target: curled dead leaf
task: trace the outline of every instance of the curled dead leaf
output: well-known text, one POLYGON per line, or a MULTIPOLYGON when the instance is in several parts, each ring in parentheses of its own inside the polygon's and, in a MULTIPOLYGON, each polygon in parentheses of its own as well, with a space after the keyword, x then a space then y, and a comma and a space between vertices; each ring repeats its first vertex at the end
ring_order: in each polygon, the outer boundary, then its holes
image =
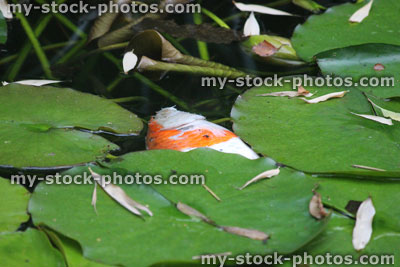
POLYGON ((368 97, 368 100, 373 106, 381 111, 383 116, 397 121, 400 121, 400 113, 395 112, 388 110, 385 109, 381 107, 376 104, 370 99, 368 97))
POLYGON ((265 241, 270 238, 268 237, 270 236, 265 233, 257 230, 242 228, 238 227, 222 226, 221 228, 226 232, 237 235, 249 238, 254 240, 258 240, 265 241))
POLYGON ((353 240, 352 238, 353 247, 358 251, 364 249, 369 242, 372 235, 373 230, 372 225, 374 216, 376 212, 371 198, 369 197, 367 200, 363 201, 359 208, 357 212, 356 218, 356 222, 355 226, 353 230, 353 240))
POLYGON ((258 181, 262 179, 269 178, 276 176, 280 173, 280 169, 278 168, 276 169, 274 169, 266 171, 262 173, 261 173, 245 183, 242 187, 239 188, 239 190, 243 190, 245 188, 249 185, 258 181))
POLYGON ((309 213, 315 218, 319 220, 323 219, 324 218, 328 215, 325 210, 322 202, 321 195, 314 190, 313 189, 313 194, 314 194, 310 201, 309 206, 309 213))
POLYGON ((292 98, 293 97, 303 96, 307 97, 311 97, 313 94, 308 91, 301 86, 299 86, 297 91, 286 91, 276 92, 263 94, 259 94, 256 96, 271 96, 280 97, 284 97, 284 96, 292 98))
POLYGON ((312 99, 308 100, 309 99, 301 98, 301 99, 310 104, 314 104, 326 101, 333 98, 341 98, 345 96, 345 94, 349 92, 350 91, 342 91, 340 92, 336 92, 328 94, 312 99))

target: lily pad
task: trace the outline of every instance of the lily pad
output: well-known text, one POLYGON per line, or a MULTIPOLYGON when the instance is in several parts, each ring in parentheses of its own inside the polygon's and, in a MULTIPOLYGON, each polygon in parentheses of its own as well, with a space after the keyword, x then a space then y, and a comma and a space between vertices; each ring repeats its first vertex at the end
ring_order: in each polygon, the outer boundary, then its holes
POLYGON ((354 82, 359 83, 361 77, 375 77, 379 78, 384 77, 393 77, 393 85, 391 86, 364 87, 359 87, 359 89, 375 95, 379 97, 386 98, 396 96, 400 96, 400 46, 381 44, 363 44, 365 45, 353 46, 344 48, 336 49, 321 53, 317 55, 317 62, 321 70, 324 75, 332 75, 344 77, 352 77, 354 82))
MULTIPOLYGON (((364 250, 360 252, 356 252, 352 246, 352 233, 355 221, 348 218, 342 215, 335 213, 329 223, 327 228, 318 238, 314 240, 297 254, 302 256, 305 251, 310 255, 325 255, 328 253, 332 255, 331 262, 335 257, 337 264, 334 266, 360 266, 360 256, 367 255, 372 260, 371 264, 364 264, 361 266, 375 266, 377 265, 372 263, 380 259, 389 261, 386 266, 396 266, 392 264, 397 261, 399 256, 399 252, 398 248, 400 244, 400 233, 397 231, 392 231, 380 228, 383 225, 378 222, 374 223, 374 231, 371 240, 364 250), (340 263, 340 257, 343 261, 345 258, 348 264, 344 262, 340 263), (390 265, 391 259, 387 257, 393 257, 394 260, 390 265)), ((333 266, 326 263, 319 264, 308 264, 308 266, 333 266)), ((384 263, 385 262, 381 262, 383 267, 384 263)), ((369 260, 367 258, 363 260, 369 260)))
POLYGON ((56 267, 66 266, 63 257, 60 252, 53 247, 45 234, 41 231, 33 229, 28 229, 27 231, 4 234, 0 235, 0 255, 2 262, 2 266, 58 266, 56 267))
MULTIPOLYGON (((35 224, 43 224, 79 242, 82 246, 85 257, 107 263, 140 266, 168 262, 193 263, 192 257, 197 255, 230 252, 234 255, 249 252, 255 254, 265 254, 277 251, 281 253, 292 253, 316 237, 323 229, 328 219, 319 222, 308 214, 308 204, 312 196, 313 182, 303 174, 283 168, 278 176, 251 185, 241 191, 237 189, 259 173, 276 167, 270 159, 249 160, 238 155, 226 154, 206 149, 200 149, 185 153, 176 151, 162 150, 147 151, 128 154, 108 165, 109 169, 92 168, 97 172, 107 172, 116 171, 120 174, 159 174, 166 178, 170 175, 192 174, 205 175, 206 185, 222 199, 219 203, 202 185, 174 185, 170 184, 152 185, 120 185, 134 200, 148 206, 155 216, 140 218, 130 213, 111 199, 102 191, 98 191, 97 208, 97 216, 90 203, 93 186, 77 185, 47 185, 43 183, 37 187, 30 202, 29 208, 35 224), (264 242, 225 232, 219 227, 185 215, 176 208, 177 202, 181 202, 199 211, 221 226, 232 226, 261 231, 270 235, 270 239, 264 242), (150 251, 148 247, 158 247, 150 251)), ((73 168, 68 173, 82 173, 86 167, 73 168)))
POLYGON ((68 166, 90 162, 103 157, 110 151, 119 147, 99 136, 95 135, 89 131, 105 131, 117 134, 138 134, 142 128, 142 123, 138 117, 114 103, 99 97, 65 88, 48 87, 48 86, 39 87, 14 84, 10 84, 0 88, 0 134, 2 138, 0 145, 0 166, 8 166, 20 168, 43 168, 68 166))
POLYGON ((29 217, 27 213, 27 208, 28 202, 30 195, 28 191, 23 187, 19 185, 15 185, 11 184, 9 180, 0 177, 0 195, 2 196, 0 210, 0 234, 4 232, 13 232, 17 230, 21 223, 28 221, 29 217))
MULTIPOLYGON (((400 128, 397 122, 390 126, 353 115, 352 113, 374 115, 372 107, 367 98, 359 89, 351 88, 343 98, 336 98, 316 104, 309 104, 299 98, 275 97, 262 97, 257 95, 266 93, 291 90, 291 83, 285 83, 283 87, 262 87, 250 89, 237 99, 231 113, 234 123, 233 128, 238 135, 252 146, 255 151, 271 157, 275 160, 303 171, 317 173, 337 173, 353 175, 400 177, 400 128), (386 171, 374 171, 353 167, 357 165, 376 168, 386 171)), ((323 87, 306 87, 311 92, 317 92, 312 98, 339 91, 343 91, 343 88, 323 87)))
POLYGON ((400 29, 398 26, 398 15, 400 11, 400 2, 396 0, 387 0, 383 1, 374 1, 369 16, 360 23, 350 23, 349 19, 353 13, 363 6, 365 2, 357 4, 348 3, 330 8, 323 14, 310 16, 304 24, 296 27, 292 38, 292 43, 299 57, 306 61, 313 61, 313 56, 321 52, 333 49, 369 43, 380 43, 396 45, 400 45, 400 29))

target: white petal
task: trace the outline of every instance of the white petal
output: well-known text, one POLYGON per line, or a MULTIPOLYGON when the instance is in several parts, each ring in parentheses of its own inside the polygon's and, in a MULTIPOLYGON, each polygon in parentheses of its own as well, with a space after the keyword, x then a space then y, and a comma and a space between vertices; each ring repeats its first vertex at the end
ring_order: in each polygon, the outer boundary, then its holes
POLYGON ((359 9, 350 17, 349 21, 352 22, 360 23, 361 22, 368 16, 373 3, 373 0, 371 0, 371 1, 359 9))
POLYGON ((373 219, 376 212, 372 202, 371 198, 369 198, 362 203, 357 211, 356 222, 355 226, 353 230, 353 240, 352 238, 353 247, 358 251, 364 249, 370 240, 373 231, 372 226, 373 219))
POLYGON ((249 16, 244 25, 243 35, 246 36, 260 35, 260 27, 254 15, 254 12, 251 12, 250 16, 249 16))
POLYGON ((13 16, 8 7, 7 1, 5 0, 0 0, 0 11, 2 14, 4 18, 11 19, 13 18, 13 16))
MULTIPOLYGON (((13 83, 25 85, 40 86, 56 83, 59 83, 63 81, 55 80, 22 80, 20 81, 11 82, 13 83)), ((2 82, 3 86, 5 86, 9 84, 9 83, 4 81, 2 82)))
POLYGON ((253 12, 272 15, 292 16, 293 16, 293 14, 279 10, 271 8, 264 6, 251 4, 247 4, 235 2, 233 2, 237 8, 241 11, 249 12, 253 12))
POLYGON ((351 112, 354 115, 361 117, 378 122, 384 124, 392 126, 393 124, 392 120, 391 119, 387 119, 383 117, 371 115, 362 114, 358 114, 351 112))
POLYGON ((131 70, 134 69, 137 64, 138 58, 132 51, 124 54, 123 61, 123 69, 125 73, 127 73, 131 70))

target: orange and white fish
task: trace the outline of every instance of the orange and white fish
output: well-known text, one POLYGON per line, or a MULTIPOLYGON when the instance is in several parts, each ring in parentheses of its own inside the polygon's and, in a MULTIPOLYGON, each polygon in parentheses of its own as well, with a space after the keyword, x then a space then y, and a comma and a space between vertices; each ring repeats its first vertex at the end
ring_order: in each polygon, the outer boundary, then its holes
POLYGON ((171 149, 186 152, 196 148, 205 147, 217 150, 221 152, 239 154, 250 159, 255 159, 260 157, 240 139, 237 135, 225 128, 211 122, 207 121, 205 117, 200 115, 180 111, 172 107, 161 109, 150 121, 148 132, 146 139, 146 145, 148 150, 157 149, 171 149))

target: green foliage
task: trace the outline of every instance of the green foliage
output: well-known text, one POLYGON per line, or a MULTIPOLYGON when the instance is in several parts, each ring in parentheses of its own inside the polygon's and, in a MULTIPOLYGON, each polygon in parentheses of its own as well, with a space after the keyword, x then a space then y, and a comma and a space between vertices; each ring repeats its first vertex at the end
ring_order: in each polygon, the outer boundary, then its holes
POLYGON ((398 16, 400 9, 400 2, 396 0, 374 1, 369 16, 360 23, 353 23, 349 22, 350 16, 365 4, 365 2, 357 4, 348 3, 330 8, 322 15, 314 15, 308 18, 306 22, 302 25, 297 26, 292 38, 293 45, 300 58, 306 61, 313 61, 313 56, 321 52, 333 49, 356 45, 371 43, 383 43, 387 44, 400 45, 398 22, 398 16))
MULTIPOLYGON (((355 175, 384 176, 389 177, 393 176, 400 177, 399 123, 395 122, 393 126, 384 125, 377 122, 353 115, 353 113, 374 115, 370 104, 364 94, 356 88, 348 88, 349 92, 342 98, 338 98, 315 104, 309 104, 298 98, 278 97, 263 97, 257 95, 266 93, 291 90, 291 84, 287 83, 282 87, 260 87, 249 90, 236 101, 231 114, 234 120, 234 131, 257 151, 287 165, 307 172, 324 173, 345 173, 355 175), (354 168, 353 165, 360 165, 379 168, 390 172, 367 171, 354 168)), ((343 91, 343 88, 325 87, 313 87, 309 86, 308 91, 316 93, 312 98, 334 92, 343 91)))
POLYGON ((142 128, 142 122, 136 116, 112 102, 93 95, 82 93, 69 89, 50 87, 40 87, 11 84, 0 89, 0 134, 3 140, 0 144, 0 164, 4 166, 23 167, 49 167, 68 166, 96 160, 105 156, 107 152, 118 148, 117 146, 103 138, 88 132, 83 132, 78 129, 94 131, 102 130, 120 134, 138 134, 142 128))

